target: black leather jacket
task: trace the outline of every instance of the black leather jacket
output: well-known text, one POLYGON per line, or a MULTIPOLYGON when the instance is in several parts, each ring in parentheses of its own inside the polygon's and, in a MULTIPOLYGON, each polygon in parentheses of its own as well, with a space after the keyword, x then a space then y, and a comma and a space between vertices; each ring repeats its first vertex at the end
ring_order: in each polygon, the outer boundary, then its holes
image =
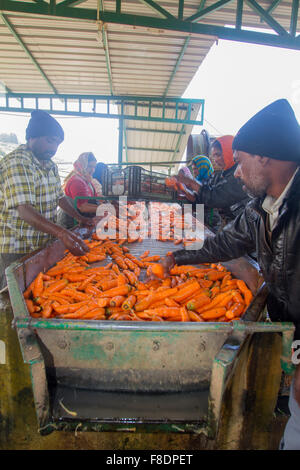
POLYGON ((264 198, 251 200, 242 213, 215 236, 206 238, 202 250, 180 250, 173 253, 177 265, 188 264, 196 264, 204 262, 212 262, 225 261, 239 257, 257 250, 258 261, 261 271, 269 290, 268 302, 268 311, 272 321, 285 321, 294 322, 296 329, 295 338, 300 340, 300 203, 300 170, 298 170, 293 182, 280 208, 277 222, 269 239, 266 229, 266 214, 261 205, 264 198))
POLYGON ((233 220, 243 211, 250 199, 248 195, 243 190, 241 181, 233 176, 237 165, 236 163, 235 165, 227 170, 214 172, 212 176, 206 180, 203 181, 202 186, 198 192, 197 196, 196 203, 203 204, 209 208, 217 208, 220 215, 222 215, 226 222, 233 220))

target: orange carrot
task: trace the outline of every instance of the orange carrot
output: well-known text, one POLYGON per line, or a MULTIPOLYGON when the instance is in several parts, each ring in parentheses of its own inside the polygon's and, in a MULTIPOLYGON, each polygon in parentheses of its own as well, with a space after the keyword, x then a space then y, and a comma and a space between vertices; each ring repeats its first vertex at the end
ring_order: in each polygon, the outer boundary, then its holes
POLYGON ((132 295, 130 295, 122 304, 122 309, 124 310, 128 310, 132 309, 135 304, 137 299, 136 296, 132 295))
POLYGON ((41 296, 44 289, 43 274, 41 271, 36 278, 32 289, 34 299, 35 298, 41 296))
POLYGON ((211 320, 224 316, 226 313, 226 308, 224 307, 220 307, 218 308, 213 308, 202 313, 201 314, 201 318, 205 320, 211 320))
POLYGON ((116 297, 112 297, 109 303, 110 306, 113 307, 117 307, 121 306, 126 299, 124 296, 114 296, 116 297))
POLYGON ((119 295, 126 295, 130 292, 131 288, 132 287, 128 284, 124 285, 123 285, 113 288, 101 293, 99 296, 101 298, 109 297, 113 297, 119 295))
POLYGON ((252 292, 248 288, 243 280, 237 280, 237 285, 238 289, 242 292, 246 306, 248 306, 251 302, 253 298, 253 296, 252 292))
POLYGON ((190 321, 190 319, 187 311, 185 307, 181 307, 180 309, 181 319, 182 322, 186 322, 190 321))
POLYGON ((187 303, 187 309, 191 311, 191 310, 194 311, 200 308, 205 305, 209 304, 211 301, 209 297, 205 295, 201 295, 195 299, 193 299, 188 302, 187 303))
POLYGON ((227 311, 225 315, 226 317, 227 318, 231 320, 236 317, 240 316, 243 312, 245 307, 244 303, 236 303, 228 310, 227 311))
POLYGON ((154 275, 161 279, 163 279, 165 275, 165 272, 163 267, 162 264, 156 263, 152 265, 150 269, 153 274, 154 275))

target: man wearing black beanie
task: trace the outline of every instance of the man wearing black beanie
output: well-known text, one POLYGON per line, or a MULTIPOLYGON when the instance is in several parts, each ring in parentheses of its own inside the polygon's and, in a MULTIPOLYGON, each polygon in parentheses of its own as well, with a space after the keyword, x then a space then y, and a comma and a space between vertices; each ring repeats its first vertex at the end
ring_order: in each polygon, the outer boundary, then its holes
MULTIPOLYGON (((164 258, 162 262, 166 272, 175 265, 210 263, 226 261, 257 251, 259 265, 269 291, 267 303, 268 312, 272 321, 282 321, 293 322, 295 326, 295 340, 300 340, 300 291, 299 287, 300 271, 300 126, 290 105, 287 100, 281 99, 265 107, 251 118, 238 132, 233 142, 234 159, 237 164, 234 176, 241 179, 244 185, 243 189, 255 198, 246 207, 243 213, 216 235, 205 239, 203 246, 200 250, 179 250, 164 258)), ((300 450, 300 363, 296 366, 291 388, 289 405, 291 416, 287 424, 281 446, 284 450, 300 450)))
POLYGON ((55 237, 60 239, 67 249, 76 255, 82 255, 88 251, 87 246, 80 237, 56 224, 57 210, 58 206, 81 223, 91 225, 93 221, 80 215, 67 200, 62 190, 56 164, 51 160, 60 144, 64 139, 64 132, 58 121, 45 111, 39 110, 32 112, 26 131, 26 143, 4 157, 0 162, 0 289, 6 285, 5 268, 13 262, 25 255, 41 247, 55 237))

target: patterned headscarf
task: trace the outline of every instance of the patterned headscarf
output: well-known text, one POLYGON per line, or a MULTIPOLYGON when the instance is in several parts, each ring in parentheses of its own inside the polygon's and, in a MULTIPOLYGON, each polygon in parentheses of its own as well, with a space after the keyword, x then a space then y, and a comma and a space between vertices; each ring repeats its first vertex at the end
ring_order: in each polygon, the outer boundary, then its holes
POLYGON ((197 181, 202 181, 202 180, 206 179, 213 174, 214 170, 211 162, 209 158, 203 155, 200 155, 193 158, 192 161, 196 166, 199 171, 199 172, 196 178, 197 181))

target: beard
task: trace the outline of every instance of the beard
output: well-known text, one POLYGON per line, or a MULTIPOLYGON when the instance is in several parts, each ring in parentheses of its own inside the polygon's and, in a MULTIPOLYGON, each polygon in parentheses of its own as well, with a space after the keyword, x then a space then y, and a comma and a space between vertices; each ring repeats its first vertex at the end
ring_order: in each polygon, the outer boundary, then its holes
POLYGON ((250 184, 252 183, 245 184, 244 180, 243 183, 242 189, 249 197, 254 198, 260 198, 266 195, 267 185, 265 184, 250 184))

